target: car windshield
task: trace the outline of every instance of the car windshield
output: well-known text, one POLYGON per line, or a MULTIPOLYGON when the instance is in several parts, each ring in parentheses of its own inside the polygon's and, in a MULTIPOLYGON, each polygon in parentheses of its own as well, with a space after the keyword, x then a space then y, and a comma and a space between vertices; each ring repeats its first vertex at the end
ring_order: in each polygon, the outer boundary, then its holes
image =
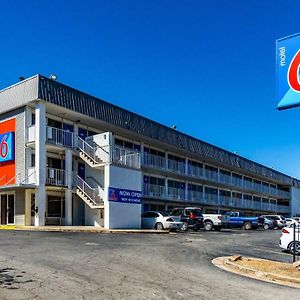
POLYGON ((267 218, 275 220, 280 220, 280 217, 278 216, 267 216, 267 218))

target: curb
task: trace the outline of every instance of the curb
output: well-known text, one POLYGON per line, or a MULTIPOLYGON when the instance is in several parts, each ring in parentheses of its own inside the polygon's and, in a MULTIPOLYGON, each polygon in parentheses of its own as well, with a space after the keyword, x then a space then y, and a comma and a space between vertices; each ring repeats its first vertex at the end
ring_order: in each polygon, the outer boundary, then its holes
MULTIPOLYGON (((296 288, 300 288, 300 278, 298 279, 294 277, 290 277, 267 272, 263 272, 252 268, 241 266, 235 263, 228 260, 229 256, 225 257, 220 257, 216 258, 211 261, 215 266, 226 271, 247 277, 267 282, 296 288)), ((259 261, 267 261, 269 260, 260 259, 256 258, 246 257, 247 259, 251 259, 259 261)), ((300 271, 299 274, 300 276, 300 271)))
POLYGON ((77 233, 75 232, 86 233, 98 233, 125 234, 169 234, 169 231, 150 230, 128 229, 108 229, 93 227, 88 228, 86 227, 79 228, 73 227, 63 227, 65 226, 59 227, 54 227, 56 226, 50 227, 44 226, 39 227, 33 226, 14 226, 14 228, 10 228, 11 230, 22 231, 48 232, 70 232, 77 233))

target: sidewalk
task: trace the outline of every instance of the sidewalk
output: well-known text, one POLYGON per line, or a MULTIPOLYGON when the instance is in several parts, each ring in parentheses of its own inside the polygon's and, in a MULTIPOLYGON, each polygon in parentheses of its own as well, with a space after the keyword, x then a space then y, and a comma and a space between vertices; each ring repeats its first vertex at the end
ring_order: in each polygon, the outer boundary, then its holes
POLYGON ((152 234, 167 234, 170 232, 168 231, 151 230, 143 229, 106 229, 102 227, 86 226, 16 226, 12 225, 12 226, 7 225, 5 226, 0 226, 0 230, 9 230, 24 231, 57 232, 76 232, 99 233, 119 233, 152 234))
POLYGON ((212 262, 215 266, 227 271, 247 277, 253 278, 259 280, 278 284, 282 285, 296 288, 300 288, 300 271, 299 267, 296 267, 291 264, 270 260, 255 258, 247 257, 243 257, 239 255, 228 257, 218 257, 212 260, 212 262))

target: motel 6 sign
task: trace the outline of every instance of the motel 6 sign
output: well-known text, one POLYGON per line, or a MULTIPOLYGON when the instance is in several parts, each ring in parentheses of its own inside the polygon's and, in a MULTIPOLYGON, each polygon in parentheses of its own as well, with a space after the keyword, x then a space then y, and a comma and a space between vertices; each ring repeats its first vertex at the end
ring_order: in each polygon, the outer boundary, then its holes
POLYGON ((300 60, 300 33, 295 35, 291 36, 277 40, 276 42, 277 84, 277 99, 279 103, 277 107, 280 110, 296 107, 300 106, 300 78, 299 74, 300 60))
POLYGON ((14 160, 14 154, 15 150, 14 143, 15 143, 14 138, 14 132, 7 132, 9 133, 0 134, 0 163, 14 160))

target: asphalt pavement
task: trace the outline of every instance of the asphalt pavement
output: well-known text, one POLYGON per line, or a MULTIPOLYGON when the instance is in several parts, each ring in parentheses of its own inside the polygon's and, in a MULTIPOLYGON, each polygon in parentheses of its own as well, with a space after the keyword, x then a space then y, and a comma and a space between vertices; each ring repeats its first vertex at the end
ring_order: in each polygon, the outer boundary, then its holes
POLYGON ((202 230, 198 232, 177 233, 168 235, 144 234, 119 234, 40 232, 10 231, 0 231, 0 299, 137 299, 266 299, 290 299, 294 297, 299 298, 300 290, 259 281, 223 271, 212 265, 211 260, 216 257, 237 254, 286 262, 292 262, 292 255, 282 252, 278 245, 280 231, 255 231, 227 230, 219 232, 206 232, 202 230))

